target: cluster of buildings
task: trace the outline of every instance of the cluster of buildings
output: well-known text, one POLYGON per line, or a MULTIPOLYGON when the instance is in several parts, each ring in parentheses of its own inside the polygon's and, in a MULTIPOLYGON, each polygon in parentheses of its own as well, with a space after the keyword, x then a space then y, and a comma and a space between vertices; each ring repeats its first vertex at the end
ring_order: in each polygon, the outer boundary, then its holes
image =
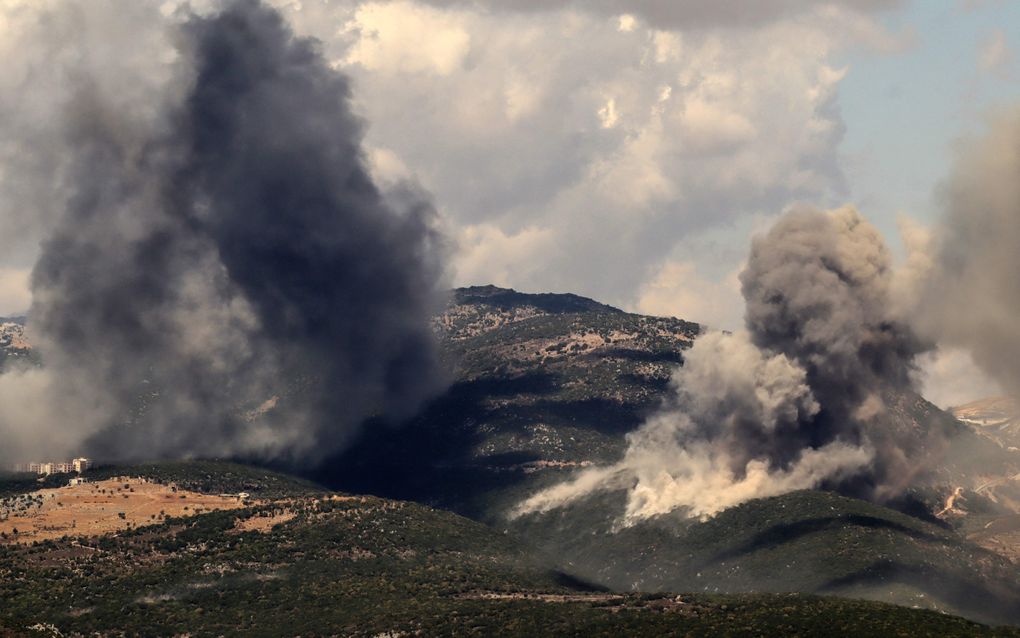
POLYGON ((81 457, 68 461, 34 462, 28 463, 22 463, 14 465, 12 469, 16 472, 28 472, 43 475, 66 473, 76 473, 80 474, 88 470, 93 464, 92 460, 84 457, 81 457))

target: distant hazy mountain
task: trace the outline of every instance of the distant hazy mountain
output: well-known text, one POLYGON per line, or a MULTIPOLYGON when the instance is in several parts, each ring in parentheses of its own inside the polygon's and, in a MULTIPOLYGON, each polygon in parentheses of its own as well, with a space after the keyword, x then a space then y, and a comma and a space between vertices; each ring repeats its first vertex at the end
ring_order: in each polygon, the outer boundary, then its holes
POLYGON ((1006 397, 990 397, 949 409, 952 414, 958 419, 972 427, 974 431, 991 439, 1001 446, 1020 453, 1020 405, 1016 400, 1006 397))

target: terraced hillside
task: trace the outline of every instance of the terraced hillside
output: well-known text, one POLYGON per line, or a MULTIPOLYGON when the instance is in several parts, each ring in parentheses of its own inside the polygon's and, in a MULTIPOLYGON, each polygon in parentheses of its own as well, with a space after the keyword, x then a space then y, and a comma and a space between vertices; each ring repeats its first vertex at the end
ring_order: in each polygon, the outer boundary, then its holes
POLYGON ((0 635, 291 636, 469 635, 486 636, 564 635, 631 636, 787 635, 820 636, 851 632, 870 635, 1017 636, 1020 630, 982 626, 952 616, 874 603, 800 595, 620 594, 595 589, 550 569, 527 546, 509 536, 462 517, 407 502, 327 492, 281 475, 229 464, 203 463, 106 469, 112 473, 230 491, 252 486, 265 488, 259 500, 241 508, 174 517, 104 536, 72 536, 30 544, 0 542, 0 635))

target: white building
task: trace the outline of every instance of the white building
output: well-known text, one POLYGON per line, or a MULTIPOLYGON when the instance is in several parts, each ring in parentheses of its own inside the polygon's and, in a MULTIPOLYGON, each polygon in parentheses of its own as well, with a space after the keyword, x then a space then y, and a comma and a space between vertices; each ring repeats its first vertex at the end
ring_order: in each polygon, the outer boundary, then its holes
POLYGON ((94 465, 90 458, 80 457, 69 461, 57 461, 41 462, 21 463, 14 465, 14 470, 18 472, 30 472, 42 475, 46 475, 58 473, 75 473, 82 474, 94 465))

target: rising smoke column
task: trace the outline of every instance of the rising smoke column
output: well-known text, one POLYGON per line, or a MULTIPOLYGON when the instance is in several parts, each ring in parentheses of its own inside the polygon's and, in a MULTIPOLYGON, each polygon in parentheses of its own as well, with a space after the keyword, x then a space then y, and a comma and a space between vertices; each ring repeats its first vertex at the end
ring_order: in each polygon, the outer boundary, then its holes
POLYGON ((684 366, 676 371, 666 405, 628 438, 628 451, 617 465, 584 471, 574 480, 536 494, 514 510, 516 515, 556 508, 599 490, 628 490, 624 524, 675 510, 702 518, 747 500, 826 484, 837 485, 853 479, 854 489, 875 497, 902 473, 905 455, 896 439, 876 426, 885 410, 883 394, 911 389, 914 357, 927 347, 893 314, 890 294, 893 276, 889 255, 878 232, 850 207, 828 212, 802 208, 787 213, 766 235, 755 238, 741 281, 746 305, 745 330, 732 334, 715 333, 700 338, 687 353, 684 366))
POLYGON ((190 16, 176 28, 177 76, 155 118, 141 118, 113 107, 84 77, 69 108, 67 152, 75 154, 67 177, 72 195, 33 272, 31 329, 43 352, 51 397, 80 418, 63 426, 63 437, 72 441, 88 438, 92 453, 104 457, 228 455, 314 459, 337 449, 369 415, 405 417, 441 383, 429 321, 442 277, 440 239, 433 230, 434 210, 420 195, 397 211, 372 183, 361 146, 363 124, 351 113, 349 81, 332 70, 313 41, 295 38, 277 13, 253 0, 235 0, 210 17, 190 16))

